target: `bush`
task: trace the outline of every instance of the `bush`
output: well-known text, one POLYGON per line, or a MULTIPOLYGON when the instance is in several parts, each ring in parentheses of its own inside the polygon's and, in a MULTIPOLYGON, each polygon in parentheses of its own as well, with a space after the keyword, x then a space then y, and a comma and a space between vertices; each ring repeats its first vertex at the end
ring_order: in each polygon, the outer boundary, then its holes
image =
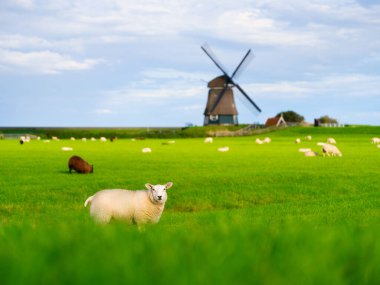
POLYGON ((288 122, 300 123, 304 121, 304 117, 297 113, 293 111, 287 111, 285 112, 281 112, 276 115, 276 117, 280 117, 282 115, 285 121, 288 122))
POLYGON ((320 123, 323 124, 336 124, 339 122, 336 119, 332 118, 327 115, 323 115, 325 116, 321 116, 319 119, 320 123))

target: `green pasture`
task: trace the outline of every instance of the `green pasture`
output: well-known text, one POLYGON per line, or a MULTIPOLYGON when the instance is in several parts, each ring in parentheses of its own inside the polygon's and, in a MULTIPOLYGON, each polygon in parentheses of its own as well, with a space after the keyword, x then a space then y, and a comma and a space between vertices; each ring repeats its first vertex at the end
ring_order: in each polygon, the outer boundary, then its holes
POLYGON ((205 144, 202 138, 175 139, 175 144, 165 144, 171 139, 150 139, 140 140, 120 139, 113 142, 63 140, 46 143, 41 140, 20 145, 17 140, 0 140, 0 284, 275 284, 380 284, 380 149, 370 143, 371 137, 380 135, 380 127, 357 127, 334 129, 312 128, 290 128, 257 136, 226 138, 216 137, 213 144, 205 144), (102 189, 120 188, 129 189, 143 189, 145 183, 163 184, 171 180, 175 184, 168 192, 168 201, 159 224, 147 226, 142 232, 119 221, 103 226, 94 224, 83 204, 87 197, 102 189), (344 157, 304 157, 298 148, 309 148, 321 152, 316 143, 333 136, 344 157), (94 174, 68 174, 67 160, 74 154, 81 156, 94 165, 94 174), (268 136, 273 140, 270 144, 256 145, 254 140, 268 136), (303 141, 300 145, 293 143, 296 137, 303 139, 306 135, 312 135, 312 141, 303 141), (230 151, 225 153, 218 152, 217 147, 229 146, 230 151), (73 152, 63 152, 62 146, 73 147, 73 152), (149 146, 153 152, 145 154, 140 151, 149 146))

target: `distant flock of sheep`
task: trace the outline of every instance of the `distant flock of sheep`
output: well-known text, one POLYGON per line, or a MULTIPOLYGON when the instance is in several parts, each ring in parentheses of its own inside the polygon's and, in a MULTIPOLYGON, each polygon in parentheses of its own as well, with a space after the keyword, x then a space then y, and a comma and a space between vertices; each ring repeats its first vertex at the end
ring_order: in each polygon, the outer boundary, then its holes
MULTIPOLYGON (((90 204, 90 215, 97 223, 108 223, 113 219, 120 219, 125 221, 130 224, 135 223, 140 229, 143 224, 150 223, 158 223, 162 214, 167 199, 167 195, 166 191, 173 186, 173 182, 169 182, 164 185, 153 185, 149 183, 145 184, 146 190, 136 190, 110 189, 102 190, 87 198, 84 204, 85 207, 90 204)), ((78 173, 93 173, 94 167, 82 158, 75 155, 70 157, 68 162, 69 174, 74 170, 78 173)), ((323 156, 342 156, 341 152, 336 146, 336 140, 333 138, 329 138, 324 142, 318 142, 317 145, 322 147, 322 152, 323 156)), ((313 151, 309 148, 301 148, 298 150, 308 157, 316 156, 319 154, 313 151)), ((271 143, 271 139, 267 137, 262 140, 258 138, 254 142, 259 145, 271 143)), ((30 141, 30 137, 26 136, 20 136, 20 145, 30 141)), ((380 138, 375 137, 371 139, 372 144, 376 144, 380 149, 380 138)), ((229 146, 219 147, 217 151, 224 152, 229 151, 229 146)), ((143 154, 152 152, 152 148, 146 147, 142 149, 143 154)), ((213 143, 213 137, 206 137, 203 143, 213 143)), ((62 151, 72 151, 72 147, 62 147, 62 151)), ((294 143, 300 144, 302 139, 296 138, 294 143)), ((108 140, 102 136, 99 140, 104 143, 108 140)), ((311 141, 312 136, 306 136, 304 140, 311 141)), ((162 144, 174 144, 176 141, 170 141, 162 144)), ((52 137, 52 141, 58 141, 59 137, 52 137)), ((85 137, 81 141, 88 141, 85 137)), ((90 141, 95 141, 95 138, 91 138, 90 141)), ((75 141, 73 137, 69 140, 75 141)), ((50 142, 48 139, 43 142, 50 142)), ((110 139, 112 142, 115 138, 110 139)), ((39 136, 36 140, 40 140, 39 136)))

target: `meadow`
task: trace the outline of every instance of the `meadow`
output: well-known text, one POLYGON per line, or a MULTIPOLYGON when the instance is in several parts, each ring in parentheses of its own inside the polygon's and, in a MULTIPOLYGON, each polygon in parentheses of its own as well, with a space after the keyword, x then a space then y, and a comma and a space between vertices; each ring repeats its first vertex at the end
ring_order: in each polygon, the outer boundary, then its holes
POLYGON ((371 136, 380 136, 380 127, 366 127, 331 129, 295 127, 259 136, 272 138, 271 144, 257 145, 254 141, 258 136, 215 138, 213 144, 205 144, 202 138, 175 139, 175 144, 163 144, 169 139, 151 139, 141 140, 119 139, 113 142, 60 140, 48 143, 34 141, 20 145, 17 140, 0 140, 0 285, 17 284, 379 284, 380 276, 380 149, 370 143, 371 136), (82 207, 85 199, 99 190, 112 188, 143 189, 145 183, 163 184, 171 180, 175 185, 167 191, 169 197, 159 224, 147 226, 143 231, 118 221, 103 226, 95 224, 89 216, 89 209, 82 207), (301 147, 321 151, 315 142, 324 141, 330 136, 334 137, 344 157, 305 157, 297 151, 301 147), (80 155, 94 165, 94 173, 88 175, 68 174, 67 161, 72 154, 80 155), (312 134, 312 141, 304 141, 298 145, 294 143, 295 138, 312 134), (230 152, 219 153, 217 147, 229 146, 230 152), (152 153, 141 153, 143 146, 152 148, 152 153), (73 147, 73 152, 60 151, 63 146, 73 147))

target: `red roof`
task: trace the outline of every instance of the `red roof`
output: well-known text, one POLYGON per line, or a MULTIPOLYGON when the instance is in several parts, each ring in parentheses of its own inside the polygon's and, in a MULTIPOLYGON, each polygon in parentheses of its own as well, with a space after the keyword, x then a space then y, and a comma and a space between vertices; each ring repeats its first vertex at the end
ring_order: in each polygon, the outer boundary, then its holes
POLYGON ((265 124, 265 127, 278 126, 278 125, 280 122, 281 121, 286 124, 285 120, 284 120, 281 115, 280 117, 278 117, 268 118, 265 124))

